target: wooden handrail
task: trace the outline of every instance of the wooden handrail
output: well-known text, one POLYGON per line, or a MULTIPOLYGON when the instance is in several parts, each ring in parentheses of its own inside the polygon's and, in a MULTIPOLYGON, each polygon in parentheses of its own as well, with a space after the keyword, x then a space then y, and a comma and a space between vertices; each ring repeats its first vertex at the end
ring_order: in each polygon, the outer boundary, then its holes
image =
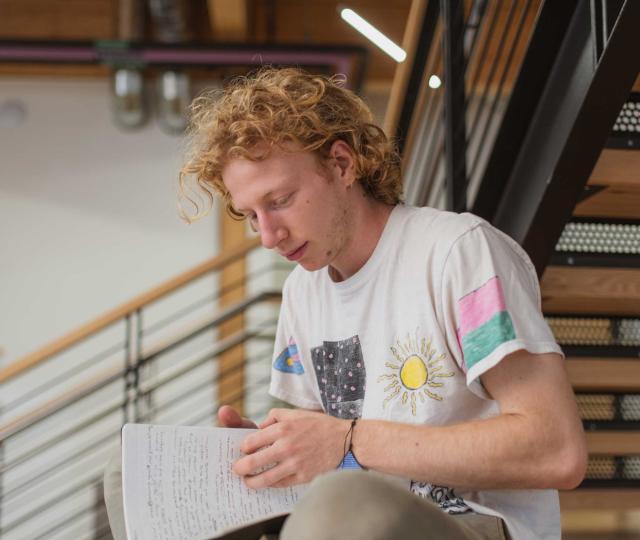
POLYGON ((395 133, 404 101, 420 35, 421 25, 427 5, 427 0, 412 0, 405 30, 402 44, 407 56, 404 62, 398 64, 395 71, 387 107, 385 115, 384 124, 385 131, 388 136, 393 137, 395 133))
POLYGON ((216 256, 140 295, 120 306, 113 309, 39 349, 17 360, 11 364, 0 370, 0 383, 4 383, 10 379, 38 365, 52 356, 67 349, 91 335, 105 328, 124 317, 161 298, 194 280, 210 272, 219 270, 230 263, 245 255, 260 244, 259 238, 252 238, 243 243, 216 256))

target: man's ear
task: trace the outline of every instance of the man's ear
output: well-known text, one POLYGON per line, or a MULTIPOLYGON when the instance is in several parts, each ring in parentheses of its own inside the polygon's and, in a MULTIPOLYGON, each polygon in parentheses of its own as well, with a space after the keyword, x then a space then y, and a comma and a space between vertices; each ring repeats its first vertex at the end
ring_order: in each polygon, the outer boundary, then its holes
POLYGON ((329 151, 329 157, 337 168, 338 178, 344 182, 346 186, 350 187, 356 179, 355 174, 355 158, 353 150, 351 148, 345 141, 338 139, 332 145, 329 151))

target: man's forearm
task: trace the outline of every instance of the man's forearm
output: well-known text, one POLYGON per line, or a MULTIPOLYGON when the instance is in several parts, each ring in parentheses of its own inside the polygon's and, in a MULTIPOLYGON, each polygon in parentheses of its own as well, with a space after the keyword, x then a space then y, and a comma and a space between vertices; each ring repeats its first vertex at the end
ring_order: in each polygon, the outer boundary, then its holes
POLYGON ((559 430, 549 429, 552 419, 540 419, 536 422, 517 414, 508 414, 489 419, 448 426, 419 426, 374 420, 361 420, 355 429, 352 442, 353 452, 360 463, 365 467, 417 480, 464 489, 555 488, 570 488, 580 481, 581 474, 580 449, 570 441, 564 440, 559 430))

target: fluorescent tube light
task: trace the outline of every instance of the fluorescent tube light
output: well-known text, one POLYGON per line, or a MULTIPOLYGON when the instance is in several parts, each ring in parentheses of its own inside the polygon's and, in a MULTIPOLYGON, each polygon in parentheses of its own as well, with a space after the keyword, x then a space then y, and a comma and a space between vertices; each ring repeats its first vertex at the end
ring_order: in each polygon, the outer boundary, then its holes
POLYGON ((346 8, 341 10, 340 16, 344 20, 398 62, 403 62, 406 58, 406 52, 383 34, 368 22, 351 9, 346 8))

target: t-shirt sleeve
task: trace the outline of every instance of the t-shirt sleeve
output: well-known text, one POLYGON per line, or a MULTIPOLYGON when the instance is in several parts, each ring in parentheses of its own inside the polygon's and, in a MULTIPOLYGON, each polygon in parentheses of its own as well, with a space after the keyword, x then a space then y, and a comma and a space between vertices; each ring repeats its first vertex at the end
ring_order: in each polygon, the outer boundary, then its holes
POLYGON ((536 271, 527 254, 514 240, 485 222, 480 222, 454 241, 443 268, 442 287, 443 310, 448 345, 461 369, 465 372, 467 385, 471 391, 483 398, 489 397, 481 383, 480 376, 496 365, 508 354, 523 349, 535 354, 552 352, 562 354, 541 312, 541 297, 536 271))
POLYGON ((314 410, 322 410, 322 404, 316 392, 315 377, 309 357, 308 351, 305 347, 305 339, 298 326, 294 306, 296 302, 292 299, 287 281, 283 289, 283 297, 277 325, 272 364, 269 393, 274 397, 298 407, 314 410))

